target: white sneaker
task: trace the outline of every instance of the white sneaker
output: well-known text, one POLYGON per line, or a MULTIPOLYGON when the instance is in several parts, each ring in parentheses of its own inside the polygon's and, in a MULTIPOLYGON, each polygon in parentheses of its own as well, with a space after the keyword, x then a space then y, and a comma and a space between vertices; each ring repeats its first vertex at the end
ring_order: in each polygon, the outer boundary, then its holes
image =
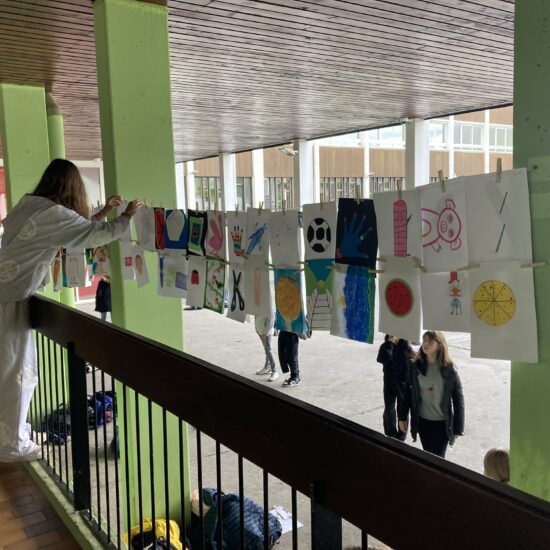
POLYGON ((272 382, 278 379, 280 375, 279 374, 277 371, 272 371, 270 377, 268 378, 268 382, 272 382))
POLYGON ((271 374, 271 370, 268 366, 264 366, 262 369, 256 372, 256 375, 264 375, 271 374))

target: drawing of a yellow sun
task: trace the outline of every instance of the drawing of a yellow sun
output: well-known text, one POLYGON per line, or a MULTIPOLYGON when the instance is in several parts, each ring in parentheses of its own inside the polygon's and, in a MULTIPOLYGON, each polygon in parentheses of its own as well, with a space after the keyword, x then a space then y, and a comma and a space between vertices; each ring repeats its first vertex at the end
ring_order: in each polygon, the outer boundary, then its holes
POLYGON ((516 299, 513 290, 507 285, 501 281, 495 280, 487 280, 480 284, 473 295, 473 306, 476 316, 482 321, 491 326, 500 326, 509 322, 514 316, 516 309, 516 299))

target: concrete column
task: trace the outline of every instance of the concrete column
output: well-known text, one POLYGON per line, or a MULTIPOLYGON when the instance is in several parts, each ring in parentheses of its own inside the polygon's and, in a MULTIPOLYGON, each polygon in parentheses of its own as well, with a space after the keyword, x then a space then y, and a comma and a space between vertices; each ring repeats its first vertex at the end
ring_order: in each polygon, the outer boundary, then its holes
MULTIPOLYGON (((529 187, 532 221, 533 259, 548 261, 550 257, 550 240, 547 235, 550 221, 550 161, 548 136, 550 131, 550 105, 548 101, 548 89, 550 85, 550 75, 548 71, 548 51, 550 47, 550 35, 547 30, 550 17, 550 3, 544 0, 518 0, 515 4, 515 17, 514 126, 514 167, 534 167, 529 173, 529 187)), ((534 270, 536 308, 538 321, 539 365, 512 363, 511 386, 511 420, 510 425, 511 447, 511 485, 544 499, 550 500, 550 424, 548 420, 548 395, 550 391, 550 340, 547 335, 550 322, 550 281, 548 266, 534 270)))
POLYGON ((226 153, 219 154, 220 181, 221 189, 221 204, 220 208, 225 211, 234 210, 237 203, 236 176, 236 158, 234 154, 226 153))
POLYGON ((372 196, 372 192, 370 184, 370 148, 369 143, 368 130, 360 133, 363 150, 363 162, 364 166, 363 173, 362 192, 361 195, 364 199, 372 196))
MULTIPOLYGON (((93 4, 98 85, 106 195, 121 194, 127 197, 154 197, 155 201, 175 206, 177 202, 171 104, 167 6, 158 3, 124 0, 96 0, 93 4)), ((111 252, 113 320, 115 324, 179 350, 183 350, 182 300, 158 298, 156 291, 157 255, 146 253, 148 272, 153 275, 153 283, 138 290, 135 281, 122 281, 118 244, 110 245, 111 252)), ((137 412, 133 394, 129 391, 128 414, 129 477, 133 496, 127 514, 132 525, 138 523, 136 489, 139 479, 150 479, 148 437, 136 442, 135 427, 137 412), (137 448, 141 449, 141 470, 137 464, 137 448)), ((181 508, 174 491, 171 495, 171 511, 165 510, 163 484, 163 461, 159 459, 163 447, 162 413, 155 404, 152 413, 155 455, 155 489, 156 517, 175 517, 181 508)), ((173 487, 179 483, 179 462, 177 426, 176 418, 168 414, 168 444, 169 484, 173 487)), ((149 517, 151 499, 149 483, 143 483, 143 515, 149 517)), ((139 398, 139 413, 141 426, 147 426, 147 400, 139 398)), ((124 429, 120 429, 120 449, 124 450, 124 429)), ((116 389, 120 400, 123 393, 119 383, 116 389)), ((121 457, 121 468, 125 469, 125 458, 121 457)), ((187 447, 187 429, 183 436, 187 447)), ((126 471, 120 475, 124 484, 126 471)), ((126 531, 126 518, 122 524, 126 531)))
POLYGON ((319 202, 321 194, 321 185, 320 162, 320 146, 318 141, 312 141, 313 163, 313 194, 315 198, 313 202, 319 202))
POLYGON ((194 161, 189 161, 185 163, 185 194, 186 206, 190 209, 194 209, 196 205, 195 177, 194 161))
POLYGON ((257 149, 252 151, 252 203, 253 207, 258 208, 260 202, 264 201, 265 197, 264 174, 264 153, 263 149, 257 149))
POLYGON ((484 173, 490 173, 490 155, 489 151, 490 125, 490 111, 485 109, 484 114, 483 139, 482 137, 484 160, 484 173))
MULTIPOLYGON (((52 94, 49 91, 46 95, 46 105, 50 160, 58 158, 65 158, 64 122, 62 114, 52 94)), ((71 307, 75 306, 75 289, 62 287, 59 294, 60 302, 71 307)))
POLYGON ((422 119, 416 118, 406 122, 405 170, 406 184, 406 189, 412 189, 417 186, 426 185, 429 181, 429 133, 428 122, 422 119))
POLYGON ((449 178, 452 178, 456 176, 455 169, 455 155, 454 138, 455 120, 453 115, 449 116, 448 131, 448 141, 449 163, 449 178))
POLYGON ((300 209, 303 204, 318 202, 318 198, 315 195, 313 180, 313 147, 311 143, 304 139, 295 139, 293 142, 293 149, 298 152, 293 158, 293 164, 294 168, 293 175, 293 209, 300 209))
POLYGON ((183 209, 187 208, 186 200, 185 185, 185 163, 176 163, 175 166, 176 188, 176 201, 177 207, 183 209))

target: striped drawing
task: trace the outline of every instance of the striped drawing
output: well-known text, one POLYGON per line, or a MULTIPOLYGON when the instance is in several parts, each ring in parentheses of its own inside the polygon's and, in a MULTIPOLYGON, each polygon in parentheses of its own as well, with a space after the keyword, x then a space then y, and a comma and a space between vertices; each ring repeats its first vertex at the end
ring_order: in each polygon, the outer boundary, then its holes
POLYGON ((394 238, 394 256, 403 257, 407 257, 407 205, 405 200, 401 199, 393 203, 394 238))

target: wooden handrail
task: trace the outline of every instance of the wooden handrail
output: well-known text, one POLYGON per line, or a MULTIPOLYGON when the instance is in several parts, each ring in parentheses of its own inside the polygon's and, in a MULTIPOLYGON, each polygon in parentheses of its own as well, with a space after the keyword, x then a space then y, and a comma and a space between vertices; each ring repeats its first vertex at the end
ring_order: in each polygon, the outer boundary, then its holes
POLYGON ((63 346, 73 343, 76 355, 87 360, 234 451, 308 496, 314 484, 322 487, 323 501, 319 503, 393 547, 401 549, 442 549, 487 548, 535 550, 550 547, 550 503, 490 480, 476 473, 385 437, 374 431, 234 374, 201 360, 44 298, 32 297, 31 302, 32 327, 63 346))

